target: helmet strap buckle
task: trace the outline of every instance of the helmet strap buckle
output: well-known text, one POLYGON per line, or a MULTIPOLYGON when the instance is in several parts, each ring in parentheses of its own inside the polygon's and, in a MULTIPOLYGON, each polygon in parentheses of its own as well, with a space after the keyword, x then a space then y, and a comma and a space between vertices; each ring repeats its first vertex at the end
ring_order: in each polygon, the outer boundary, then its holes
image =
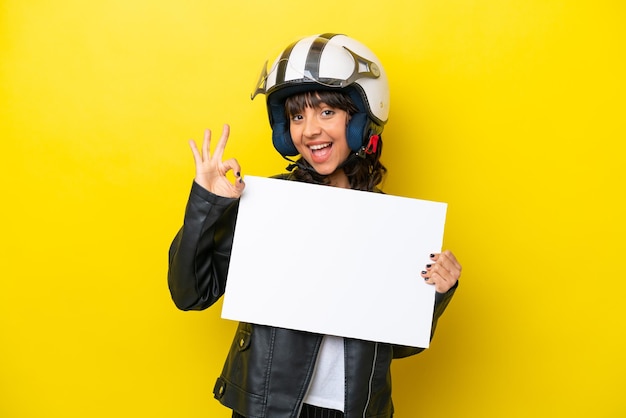
POLYGON ((368 142, 366 146, 361 147, 357 154, 359 157, 363 158, 367 155, 375 154, 377 152, 378 144, 380 137, 379 135, 375 134, 376 135, 371 135, 368 142))

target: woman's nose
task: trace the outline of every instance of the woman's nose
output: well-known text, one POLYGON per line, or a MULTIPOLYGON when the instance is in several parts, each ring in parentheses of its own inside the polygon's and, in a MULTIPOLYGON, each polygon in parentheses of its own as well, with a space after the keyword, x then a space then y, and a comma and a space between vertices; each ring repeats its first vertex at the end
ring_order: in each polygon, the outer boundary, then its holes
POLYGON ((319 123, 316 118, 306 118, 303 132, 306 137, 313 137, 319 135, 321 132, 321 127, 319 123))

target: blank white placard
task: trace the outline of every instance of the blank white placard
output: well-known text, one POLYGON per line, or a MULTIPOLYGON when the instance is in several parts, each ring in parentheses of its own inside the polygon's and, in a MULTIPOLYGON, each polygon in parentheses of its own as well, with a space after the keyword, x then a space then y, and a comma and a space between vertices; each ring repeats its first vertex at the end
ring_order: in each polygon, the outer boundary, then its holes
POLYGON ((443 203, 247 175, 245 191, 241 197, 221 317, 226 319, 360 339, 427 348, 429 344, 434 304, 435 287, 424 283, 420 273, 429 261, 429 253, 441 252, 447 205, 443 203))

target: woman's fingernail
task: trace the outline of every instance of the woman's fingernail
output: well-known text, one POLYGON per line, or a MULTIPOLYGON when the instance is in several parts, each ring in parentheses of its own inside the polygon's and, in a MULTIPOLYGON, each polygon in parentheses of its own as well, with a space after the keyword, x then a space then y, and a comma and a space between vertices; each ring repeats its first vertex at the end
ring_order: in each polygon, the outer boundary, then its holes
POLYGON ((428 268, 428 269, 432 267, 432 264, 428 264, 427 263, 426 268, 428 268))
POLYGON ((425 275, 426 273, 427 275, 427 271, 422 271, 421 274, 425 275))
POLYGON ((239 172, 237 172, 236 175, 237 177, 241 177, 241 173, 239 172))
POLYGON ((431 253, 430 256, 430 258, 434 258, 435 256, 436 255, 431 253))

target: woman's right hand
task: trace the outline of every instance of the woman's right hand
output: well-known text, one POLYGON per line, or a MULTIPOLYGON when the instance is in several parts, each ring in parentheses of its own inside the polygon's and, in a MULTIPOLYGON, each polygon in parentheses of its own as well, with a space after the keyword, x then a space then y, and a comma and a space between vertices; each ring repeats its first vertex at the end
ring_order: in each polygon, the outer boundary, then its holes
POLYGON ((223 155, 229 135, 230 127, 226 124, 223 128, 222 135, 211 157, 210 151, 211 132, 208 128, 205 132, 202 147, 202 152, 199 151, 194 140, 190 140, 189 143, 194 157, 196 172, 195 182, 212 193, 223 197, 236 198, 240 197, 245 187, 244 183, 241 176, 241 169, 236 159, 232 158, 222 162, 223 155), (225 176, 231 169, 236 177, 233 183, 225 176))

